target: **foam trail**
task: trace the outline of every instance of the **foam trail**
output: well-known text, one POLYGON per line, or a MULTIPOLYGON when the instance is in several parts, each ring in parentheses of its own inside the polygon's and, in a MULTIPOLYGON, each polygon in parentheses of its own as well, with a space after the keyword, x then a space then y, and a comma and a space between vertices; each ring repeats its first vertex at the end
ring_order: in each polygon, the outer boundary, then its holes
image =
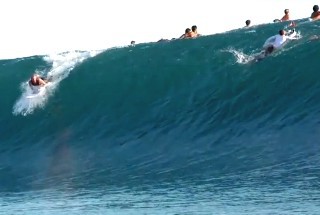
POLYGON ((241 64, 245 64, 253 60, 255 55, 249 55, 245 54, 242 52, 231 48, 231 49, 226 50, 226 52, 232 53, 235 57, 236 58, 236 62, 241 64))
MULTIPOLYGON (((45 94, 38 96, 31 99, 26 97, 34 94, 28 85, 28 81, 21 83, 20 87, 22 91, 22 94, 15 104, 13 108, 13 115, 21 115, 25 116, 33 113, 36 108, 43 108, 45 105, 49 97, 53 95, 60 82, 69 76, 70 73, 74 67, 82 62, 86 59, 94 56, 101 52, 97 51, 83 52, 76 51, 72 52, 69 52, 47 56, 43 58, 45 61, 52 64, 50 71, 46 74, 47 78, 51 80, 51 84, 46 86, 45 94)), ((36 70, 35 73, 45 75, 46 69, 42 70, 36 70)))

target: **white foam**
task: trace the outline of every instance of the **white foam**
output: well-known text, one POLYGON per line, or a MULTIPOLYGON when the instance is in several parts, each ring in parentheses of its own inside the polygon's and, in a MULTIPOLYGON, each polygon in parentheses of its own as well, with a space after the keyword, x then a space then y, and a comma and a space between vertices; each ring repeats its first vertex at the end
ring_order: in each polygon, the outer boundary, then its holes
POLYGON ((76 51, 72 52, 69 52, 47 56, 44 57, 44 60, 52 64, 50 71, 45 74, 46 70, 36 70, 35 73, 47 76, 51 80, 50 84, 46 85, 46 89, 44 94, 31 98, 26 98, 34 93, 28 85, 28 81, 23 82, 20 86, 22 93, 20 97, 16 102, 13 107, 13 115, 21 115, 25 116, 34 112, 38 108, 44 108, 48 100, 54 93, 58 87, 61 81, 67 78, 74 67, 78 65, 86 59, 94 56, 99 53, 98 51, 86 52, 81 52, 76 51))
POLYGON ((250 55, 244 54, 242 51, 236 50, 232 48, 231 48, 224 51, 232 53, 235 56, 236 60, 236 62, 241 64, 245 64, 253 60, 255 56, 254 54, 250 55))

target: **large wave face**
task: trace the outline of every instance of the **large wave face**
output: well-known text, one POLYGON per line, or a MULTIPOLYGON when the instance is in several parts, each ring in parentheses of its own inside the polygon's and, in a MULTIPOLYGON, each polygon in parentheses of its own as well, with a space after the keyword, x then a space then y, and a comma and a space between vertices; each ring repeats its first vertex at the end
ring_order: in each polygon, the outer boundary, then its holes
POLYGON ((58 214, 71 213, 64 208, 72 208, 73 212, 120 214, 136 213, 157 214, 209 214, 215 211, 219 214, 313 214, 320 210, 319 172, 319 127, 320 91, 318 65, 320 41, 309 39, 315 34, 319 34, 319 23, 300 20, 296 29, 300 36, 298 40, 290 41, 281 50, 259 62, 252 61, 259 52, 266 39, 279 31, 286 24, 280 23, 260 26, 192 39, 143 44, 106 50, 102 52, 69 52, 54 56, 37 56, 12 60, 0 61, 0 88, 1 92, 0 121, 0 204, 2 208, 18 213, 21 209, 58 214), (34 99, 26 99, 30 92, 27 82, 33 72, 53 78, 53 83, 44 96, 34 99), (67 201, 66 205, 58 202, 67 201))

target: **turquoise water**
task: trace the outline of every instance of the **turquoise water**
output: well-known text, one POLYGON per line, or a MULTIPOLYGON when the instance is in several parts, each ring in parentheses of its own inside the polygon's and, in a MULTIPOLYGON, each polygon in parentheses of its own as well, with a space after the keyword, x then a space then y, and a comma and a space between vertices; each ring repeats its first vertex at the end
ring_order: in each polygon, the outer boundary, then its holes
POLYGON ((319 23, 300 20, 297 28, 299 39, 288 43, 282 50, 259 62, 251 61, 260 51, 265 40, 276 33, 285 23, 258 26, 250 29, 240 29, 224 33, 192 39, 139 45, 98 51, 77 51, 48 56, 38 56, 0 61, 0 103, 0 214, 318 214, 320 209, 319 168, 320 163, 319 126, 320 76, 318 70, 320 40, 310 40, 311 35, 319 34, 319 23), (33 72, 52 77, 53 83, 46 90, 45 96, 32 99, 25 98, 30 92, 26 83, 33 72))

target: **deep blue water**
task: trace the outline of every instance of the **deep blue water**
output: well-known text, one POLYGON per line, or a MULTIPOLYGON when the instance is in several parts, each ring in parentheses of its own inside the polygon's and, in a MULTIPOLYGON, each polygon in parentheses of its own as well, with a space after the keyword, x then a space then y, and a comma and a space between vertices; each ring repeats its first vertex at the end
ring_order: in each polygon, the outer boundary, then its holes
POLYGON ((94 52, 82 51, 68 52, 53 56, 38 56, 0 61, 0 198, 0 214, 300 214, 320 214, 320 77, 319 68, 320 40, 310 40, 311 35, 320 35, 319 23, 300 20, 296 29, 300 36, 298 40, 291 41, 273 55, 258 62, 250 62, 259 53, 265 40, 285 27, 285 23, 264 25, 191 39, 157 43, 149 43, 94 52), (44 95, 33 99, 26 98, 30 91, 26 83, 33 72, 51 77, 53 81, 44 95))

